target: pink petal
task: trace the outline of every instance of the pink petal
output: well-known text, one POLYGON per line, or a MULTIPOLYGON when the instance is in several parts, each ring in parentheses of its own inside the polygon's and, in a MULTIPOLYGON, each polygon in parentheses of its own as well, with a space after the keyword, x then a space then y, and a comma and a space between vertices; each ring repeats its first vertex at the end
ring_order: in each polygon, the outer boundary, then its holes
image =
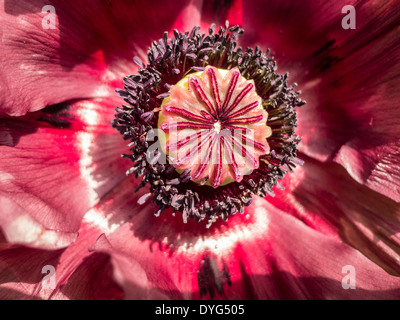
POLYGON ((41 1, 22 1, 14 2, 6 0, 0 11, 2 42, 0 54, 2 90, 0 96, 0 112, 15 116, 23 115, 29 111, 36 111, 48 105, 75 98, 102 96, 112 94, 112 89, 102 85, 101 81, 106 79, 105 61, 102 53, 94 48, 90 51, 78 43, 79 36, 74 25, 79 25, 79 22, 71 23, 74 19, 66 8, 55 6, 57 16, 57 29, 43 29, 42 21, 46 14, 40 12, 45 4, 41 1), (61 33, 59 25, 64 25, 61 33))
MULTIPOLYGON (((368 71, 361 72, 351 77, 343 78, 343 88, 338 96, 337 104, 345 107, 347 114, 351 119, 350 126, 345 129, 347 138, 334 155, 334 160, 343 165, 356 180, 383 194, 399 202, 399 147, 400 136, 399 123, 395 120, 400 118, 400 110, 396 107, 400 101, 400 94, 398 88, 398 84, 400 80, 400 45, 397 40, 398 32, 394 31, 383 36, 372 44, 360 50, 348 59, 347 72, 355 74, 355 69, 360 70, 368 67, 368 71)), ((346 75, 339 73, 338 77, 346 75)))
POLYGON ((322 163, 309 157, 301 156, 305 163, 301 168, 297 168, 294 174, 287 176, 282 183, 287 189, 283 191, 276 190, 276 196, 271 202, 276 206, 299 219, 312 228, 331 237, 344 241, 357 249, 370 259, 395 276, 400 274, 400 244, 399 229, 400 205, 391 199, 355 181, 344 168, 334 163, 322 163))
MULTIPOLYGON (((256 241, 238 246, 234 254, 240 259, 240 273, 249 275, 246 279, 248 294, 253 293, 253 297, 257 298, 261 297, 285 299, 394 299, 400 295, 400 279, 388 274, 356 250, 327 236, 312 230, 297 220, 266 205, 261 206, 270 211, 269 227, 265 236, 256 241), (344 266, 354 266, 356 277, 356 290, 345 290, 342 286, 343 277, 347 274, 342 271, 344 266)), ((255 210, 260 210, 255 206, 255 210)))
POLYGON ((197 299, 201 298, 230 299, 376 299, 400 297, 400 279, 390 275, 355 249, 343 243, 339 239, 314 230, 289 215, 278 210, 263 199, 256 198, 244 215, 236 215, 226 223, 217 223, 209 229, 205 229, 203 224, 190 221, 184 225, 180 217, 171 217, 170 212, 165 212, 158 218, 154 217, 155 208, 152 204, 142 205, 132 212, 135 201, 141 194, 131 196, 131 188, 124 184, 115 191, 119 198, 105 198, 104 203, 97 207, 99 216, 107 217, 107 212, 116 212, 125 217, 133 215, 130 221, 117 227, 99 239, 94 249, 110 254, 114 269, 114 279, 134 298, 147 298, 163 294, 172 299, 197 299), (342 268, 348 265, 355 266, 357 290, 345 290, 342 286, 343 273, 342 268), (141 296, 134 293, 139 284, 139 288, 148 287, 148 292, 141 296))
POLYGON ((298 134, 303 137, 300 147, 301 151, 322 161, 333 159, 342 164, 356 180, 398 201, 398 177, 396 147, 400 138, 399 124, 394 120, 400 117, 398 105, 400 100, 398 85, 400 78, 400 45, 398 39, 398 21, 400 6, 397 1, 367 1, 363 2, 349 1, 345 5, 353 5, 356 9, 356 30, 344 30, 340 24, 344 16, 342 12, 343 2, 322 2, 318 4, 305 4, 301 1, 257 2, 246 2, 243 26, 246 30, 242 45, 260 45, 264 49, 270 47, 279 67, 278 72, 290 72, 289 80, 297 83, 302 91, 301 98, 307 100, 307 105, 298 112, 298 134), (265 15, 251 14, 262 6, 269 7, 265 15))
POLYGON ((237 24, 242 25, 243 21, 243 0, 225 1, 204 1, 202 8, 202 14, 201 18, 206 28, 208 28, 207 24, 215 23, 217 28, 220 26, 224 26, 226 20, 228 20, 231 27, 237 24))
POLYGON ((111 259, 113 264, 114 278, 124 289, 124 299, 151 299, 153 300, 160 299, 166 300, 168 297, 157 290, 154 287, 150 282, 145 271, 135 260, 135 255, 128 256, 115 250, 108 241, 105 235, 99 238, 99 239, 94 248, 97 251, 107 253, 111 259))
POLYGON ((53 5, 57 16, 55 29, 44 29, 41 22, 48 15, 41 10, 47 4, 40 0, 28 1, 14 1, 6 0, 0 11, 2 44, 0 51, 2 89, 0 95, 0 112, 19 117, 29 111, 36 111, 46 106, 77 98, 88 98, 114 95, 114 87, 123 87, 122 76, 136 72, 137 68, 131 58, 137 56, 146 61, 146 52, 152 41, 160 39, 164 31, 180 27, 181 23, 174 25, 181 11, 189 4, 185 1, 165 1, 153 2, 148 5, 129 2, 102 3, 88 0, 81 2, 78 10, 73 3, 56 1, 53 5), (160 8, 160 12, 167 12, 170 14, 154 14, 154 8, 160 8))
POLYGON ((334 160, 343 165, 351 176, 360 183, 364 184, 370 188, 400 203, 400 140, 377 146, 370 148, 364 149, 365 143, 362 139, 354 139, 354 140, 342 146, 334 160))
POLYGON ((89 224, 84 220, 80 228, 78 240, 65 250, 60 260, 60 263, 57 269, 58 281, 57 285, 50 298, 59 300, 62 295, 71 300, 83 299, 88 300, 121 299, 124 295, 122 288, 112 279, 113 270, 113 266, 111 265, 109 256, 102 253, 92 252, 92 248, 100 234, 100 230, 94 225, 89 224))
MULTIPOLYGON (((201 8, 204 1, 195 0, 187 1, 187 5, 182 7, 177 14, 174 22, 169 29, 169 36, 172 38, 173 30, 176 29, 180 32, 191 31, 195 25, 196 26, 201 25, 202 21, 201 20, 201 8)), ((155 26, 159 25, 155 22, 155 26)), ((169 11, 171 12, 172 7, 169 11)))
POLYGON ((99 230, 82 223, 77 241, 66 249, 50 251, 28 248, 21 246, 6 246, 0 249, 0 298, 5 299, 92 299, 117 299, 123 296, 121 289, 111 278, 112 267, 109 261, 109 256, 104 254, 89 252, 89 248, 94 244, 99 234, 99 230), (52 285, 45 277, 49 275, 49 268, 53 268, 51 274, 53 281, 52 285))
POLYGON ((63 110, 48 108, 43 112, 35 113, 22 119, 2 119, 0 144, 0 223, 8 241, 43 248, 63 248, 75 239, 83 214, 98 202, 100 198, 122 180, 125 176, 125 170, 129 168, 129 164, 121 158, 121 153, 126 152, 126 145, 111 127, 110 122, 112 118, 114 102, 105 100, 95 100, 91 101, 82 101, 63 106, 63 110))
MULTIPOLYGON (((57 266, 62 250, 47 251, 19 246, 12 246, 3 241, 0 246, 0 298, 9 300, 16 299, 40 299, 43 297, 39 294, 41 281, 45 274, 42 274, 42 268, 47 265, 57 266)), ((43 290, 42 294, 50 294, 48 291, 46 293, 43 290)))
MULTIPOLYGON (((143 189, 136 193, 134 191, 139 185, 141 181, 138 179, 128 179, 122 183, 107 194, 98 205, 87 212, 83 220, 86 225, 91 226, 93 230, 97 230, 96 234, 100 235, 95 245, 90 247, 95 253, 103 255, 106 254, 111 256, 111 261, 113 268, 113 273, 115 281, 124 289, 124 299, 164 299, 168 297, 159 290, 151 283, 142 266, 136 260, 136 254, 133 252, 126 256, 125 251, 119 251, 112 247, 106 237, 122 227, 135 213, 145 210, 151 217, 154 211, 148 213, 149 205, 139 205, 138 201, 146 191, 143 189)), ((130 234, 129 238, 133 237, 130 234)))
POLYGON ((50 298, 55 299, 60 299, 64 297, 71 300, 120 300, 124 295, 124 293, 119 285, 112 278, 113 268, 108 255, 100 253, 92 253, 84 259, 74 272, 68 279, 67 283, 61 287, 59 292, 56 293, 50 298))
MULTIPOLYGON (((349 49, 343 45, 343 52, 338 50, 334 53, 343 59, 332 67, 320 75, 320 79, 311 80, 303 87, 305 98, 308 102, 307 106, 299 112, 299 133, 304 136, 302 147, 302 151, 321 160, 331 159, 338 156, 337 154, 342 146, 358 146, 358 150, 369 150, 376 153, 379 146, 395 143, 400 139, 398 124, 393 120, 400 116, 399 109, 394 107, 400 100, 400 94, 396 88, 400 77, 399 59, 400 47, 397 41, 397 35, 395 30, 384 35, 375 41, 365 45, 355 52, 344 52, 349 49), (317 117, 321 121, 314 121, 317 117)), ((359 181, 366 177, 358 176, 359 181)), ((362 169, 368 172, 368 167, 362 169)))

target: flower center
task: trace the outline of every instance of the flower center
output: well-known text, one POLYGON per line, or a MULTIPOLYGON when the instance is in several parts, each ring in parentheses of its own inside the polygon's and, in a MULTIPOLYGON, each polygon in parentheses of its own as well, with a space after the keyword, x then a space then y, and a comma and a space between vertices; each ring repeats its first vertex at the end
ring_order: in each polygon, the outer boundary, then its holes
POLYGON ((170 88, 170 95, 162 102, 158 125, 166 134, 166 138, 161 140, 165 152, 169 157, 170 161, 179 173, 183 170, 190 169, 191 180, 201 184, 208 184, 215 188, 235 181, 240 182, 244 175, 248 174, 259 167, 259 157, 269 153, 270 149, 267 140, 271 133, 271 128, 266 125, 268 114, 262 106, 262 100, 256 92, 253 80, 249 81, 242 77, 238 69, 224 70, 209 66, 204 71, 189 75, 170 88))
POLYGON ((222 122, 218 121, 214 123, 214 128, 217 133, 220 133, 221 129, 221 123, 222 122))
POLYGON ((138 73, 124 77, 124 89, 117 89, 117 95, 124 100, 124 104, 116 109, 116 114, 112 124, 129 142, 129 153, 122 155, 134 163, 127 173, 142 177, 142 181, 135 190, 148 186, 150 191, 137 201, 141 204, 151 197, 158 208, 154 214, 158 216, 167 209, 173 209, 173 215, 180 212, 185 223, 189 219, 200 221, 207 219, 207 228, 219 219, 226 220, 237 213, 243 213, 245 207, 251 204, 253 194, 262 197, 273 196, 275 187, 284 188, 278 181, 303 162, 297 158, 297 151, 301 138, 294 133, 297 123, 297 108, 305 104, 295 89, 296 84, 289 85, 288 75, 277 74, 277 62, 259 47, 242 49, 236 41, 244 31, 238 25, 231 27, 227 23, 217 31, 213 23, 207 33, 199 33, 200 27, 196 25, 191 31, 181 32, 175 31, 171 39, 165 31, 163 38, 153 42, 147 53, 148 62, 146 66, 138 57, 133 58, 139 68, 138 73), (158 133, 158 142, 153 144, 154 132, 158 133), (186 76, 188 70, 201 72, 192 73, 186 76))

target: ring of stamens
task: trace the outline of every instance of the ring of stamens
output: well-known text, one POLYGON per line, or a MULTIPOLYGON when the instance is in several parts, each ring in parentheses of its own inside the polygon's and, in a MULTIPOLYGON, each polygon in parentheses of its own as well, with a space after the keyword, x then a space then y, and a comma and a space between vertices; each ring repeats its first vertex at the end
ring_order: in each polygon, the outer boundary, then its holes
MULTIPOLYGON (((168 38, 167 31, 159 42, 154 41, 148 52, 148 65, 144 64, 139 58, 135 57, 134 61, 139 67, 138 73, 124 77, 124 89, 118 89, 117 93, 126 103, 116 109, 116 117, 111 124, 130 142, 130 152, 122 156, 133 161, 133 166, 127 173, 140 177, 141 181, 135 191, 148 185, 148 192, 139 199, 137 203, 142 204, 151 198, 153 203, 159 207, 154 214, 158 215, 170 208, 173 214, 180 212, 185 223, 189 218, 199 221, 207 219, 207 228, 219 218, 225 220, 230 216, 243 211, 252 201, 252 195, 262 196, 274 195, 273 187, 283 188, 278 180, 303 162, 295 156, 300 139, 295 133, 297 122, 296 108, 306 104, 294 89, 296 84, 288 85, 288 76, 276 73, 277 65, 273 58, 269 56, 269 50, 263 53, 258 47, 243 49, 237 46, 237 39, 244 32, 238 25, 231 28, 227 24, 215 33, 215 24, 210 27, 208 35, 199 33, 199 27, 194 27, 191 32, 179 32, 175 29, 173 38, 168 38), (258 157, 259 166, 250 173, 243 174, 241 180, 226 184, 222 183, 215 189, 203 181, 193 181, 192 167, 180 171, 170 162, 159 162, 165 152, 155 152, 153 157, 148 158, 152 144, 149 138, 162 121, 162 100, 171 95, 172 87, 188 75, 204 70, 208 66, 229 70, 237 68, 241 76, 253 82, 254 88, 261 100, 261 107, 268 112, 267 126, 271 128, 271 135, 267 140, 270 151, 258 157)), ((215 109, 205 109, 194 115, 199 117, 219 136, 229 126, 243 126, 243 123, 228 123, 232 118, 239 117, 244 110, 229 110, 232 106, 227 100, 211 92, 207 99, 215 101, 215 109), (223 118, 228 110, 232 112, 227 119, 223 118), (214 121, 218 111, 221 119, 214 121)), ((195 130, 200 130, 201 122, 193 121, 195 130)), ((227 94, 231 95, 230 100, 234 103, 237 97, 228 90, 227 94)), ((211 86, 217 87, 214 80, 210 77, 211 86)), ((230 152, 230 144, 226 144, 226 153, 230 152)), ((192 81, 191 86, 196 90, 196 82, 192 81)), ((240 80, 239 74, 232 78, 240 80)), ((183 109, 191 113, 190 107, 183 109)), ((211 142, 202 138, 203 143, 211 142)), ((257 143, 263 139, 254 139, 257 143)), ((254 106, 248 105, 249 110, 254 106)))

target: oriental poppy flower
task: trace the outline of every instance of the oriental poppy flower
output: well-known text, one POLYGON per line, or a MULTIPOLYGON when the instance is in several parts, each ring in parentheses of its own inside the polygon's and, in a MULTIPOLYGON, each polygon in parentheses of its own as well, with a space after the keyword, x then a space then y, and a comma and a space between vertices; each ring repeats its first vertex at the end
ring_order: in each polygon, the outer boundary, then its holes
POLYGON ((1 5, 0 182, 0 297, 10 299, 338 299, 391 299, 400 297, 399 194, 399 96, 400 58, 399 29, 400 5, 395 1, 349 1, 356 11, 356 29, 342 29, 343 5, 336 2, 272 1, 169 1, 146 5, 122 1, 82 1, 79 5, 61 1, 3 1, 1 5), (230 161, 228 166, 220 161, 210 166, 186 165, 182 160, 179 141, 171 141, 169 131, 183 119, 191 118, 199 130, 212 130, 197 144, 207 157, 219 159, 224 151, 230 161), (173 159, 162 168, 137 157, 145 154, 147 126, 168 133, 163 152, 173 159), (245 157, 251 167, 236 165, 237 154, 231 146, 254 140, 254 158, 245 157), (252 140, 246 133, 240 140, 219 133, 233 125, 245 124, 260 129, 252 140), (195 98, 203 107, 187 110, 184 103, 195 98), (253 63, 253 76, 245 72, 245 63, 253 63), (212 48, 203 45, 207 36, 213 37, 212 48), (208 30, 213 21, 222 29, 208 30), (175 51, 166 56, 169 44, 175 51), (355 289, 346 289, 346 284, 355 285, 355 289))

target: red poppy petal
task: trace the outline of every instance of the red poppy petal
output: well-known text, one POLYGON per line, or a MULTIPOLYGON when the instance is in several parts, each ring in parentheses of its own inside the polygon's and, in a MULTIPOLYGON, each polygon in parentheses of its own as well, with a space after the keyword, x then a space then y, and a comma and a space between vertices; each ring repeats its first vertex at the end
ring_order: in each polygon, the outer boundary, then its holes
POLYGON ((93 97, 112 94, 112 89, 109 90, 100 82, 106 78, 105 62, 101 52, 89 52, 75 42, 77 35, 74 31, 74 24, 68 19, 69 27, 63 27, 61 32, 59 26, 69 15, 69 11, 57 7, 56 29, 44 29, 41 25, 48 13, 42 13, 43 1, 6 1, 0 10, 2 45, 0 49, 0 62, 2 66, 0 76, 2 83, 2 88, 0 96, 0 112, 15 116, 23 115, 27 112, 38 110, 48 105, 75 98, 93 97))
POLYGON ((133 73, 138 69, 131 59, 136 55, 145 59, 147 49, 153 41, 161 38, 163 32, 181 26, 178 16, 187 5, 199 6, 185 1, 162 1, 146 5, 133 2, 98 3, 97 1, 87 0, 80 2, 78 7, 73 3, 57 1, 44 2, 40 0, 19 1, 5 0, 0 10, 2 46, 0 48, 0 56, 2 89, 0 95, 0 112, 19 117, 29 111, 35 111, 49 105, 76 98, 88 98, 114 95, 114 87, 123 87, 122 76, 133 73), (55 9, 55 29, 44 29, 42 23, 50 22, 50 13, 44 9, 47 4, 55 9), (158 7, 163 14, 154 14, 158 7))
POLYGON ((123 297, 122 289, 111 279, 112 266, 109 261, 109 256, 105 254, 89 252, 88 250, 95 242, 99 234, 97 229, 83 224, 79 231, 79 236, 76 242, 66 249, 50 251, 36 249, 19 246, 3 245, 0 250, 0 298, 5 299, 116 299, 123 297))
MULTIPOLYGON (((251 1, 246 3, 243 25, 247 32, 242 38, 242 44, 252 46, 259 45, 264 49, 269 47, 278 64, 279 72, 290 72, 289 81, 297 82, 302 93, 301 97, 307 101, 307 105, 298 112, 298 132, 303 138, 300 149, 309 155, 320 160, 332 159, 341 146, 359 139, 361 149, 374 151, 377 144, 395 143, 399 138, 397 125, 392 121, 400 116, 396 107, 400 98, 397 88, 400 75, 400 46, 398 40, 398 21, 400 6, 397 1, 365 1, 361 2, 349 1, 344 4, 339 2, 322 2, 318 4, 287 1, 271 2, 251 1), (342 28, 342 19, 346 16, 342 12, 343 5, 354 5, 356 12, 356 30, 342 28), (268 7, 266 15, 251 14, 263 6, 268 7)), ((366 180, 365 176, 358 175, 358 181, 366 180)), ((368 173, 368 167, 360 170, 368 173)))
POLYGON ((53 295, 51 299, 59 299, 64 296, 66 298, 73 300, 111 300, 122 299, 124 295, 122 289, 113 279, 113 267, 110 261, 109 255, 102 253, 92 253, 86 257, 69 278, 67 283, 61 287, 59 292, 53 295))
MULTIPOLYGON (((63 250, 48 251, 18 246, 13 246, 5 242, 4 237, 0 243, 0 298, 9 300, 14 299, 41 299, 45 294, 49 294, 48 290, 40 294, 40 288, 43 278, 49 271, 42 271, 43 267, 48 266, 56 267, 63 250)), ((1 238, 3 236, 0 231, 1 238)))
POLYGON ((399 162, 400 135, 399 124, 396 119, 400 118, 400 110, 396 107, 400 101, 400 93, 398 89, 398 84, 400 80, 400 45, 398 41, 398 27, 397 32, 393 31, 370 45, 360 50, 349 58, 347 72, 354 75, 344 80, 347 74, 339 72, 336 76, 343 77, 343 86, 340 93, 336 99, 338 105, 344 106, 348 117, 352 119, 350 124, 344 131, 347 137, 343 144, 334 155, 334 161, 341 163, 357 181, 399 202, 400 198, 399 179, 400 181, 399 162))
MULTIPOLYGON (((217 28, 219 28, 219 25, 223 26, 225 25, 225 21, 229 21, 230 26, 239 25, 243 24, 243 0, 223 1, 214 0, 212 1, 204 1, 201 10, 202 14, 201 17, 206 31, 208 29, 210 24, 215 23, 217 28)), ((247 1, 246 4, 247 7, 247 1)))
MULTIPOLYGON (((146 272, 147 279, 151 281, 149 288, 157 288, 173 299, 196 299, 200 298, 231 299, 372 299, 400 297, 400 279, 389 275, 354 249, 307 227, 297 220, 267 205, 264 200, 258 199, 247 212, 257 221, 256 225, 239 227, 219 233, 202 237, 185 232, 185 226, 175 227, 168 233, 166 224, 172 221, 164 219, 158 223, 151 217, 143 216, 151 214, 151 210, 144 210, 132 220, 132 224, 126 224, 107 237, 110 247, 109 252, 114 261, 114 255, 124 255, 126 259, 134 259, 146 272), (353 265, 357 274, 356 282, 357 290, 345 290, 342 286, 342 280, 346 275, 342 273, 343 267, 353 265), (182 230, 175 234, 176 229, 182 230)), ((136 276, 129 269, 125 268, 124 279, 136 276)), ((129 290, 130 284, 125 282, 124 290, 129 290)))
POLYGON ((114 274, 114 279, 124 288, 124 299, 151 299, 153 300, 166 299, 169 297, 156 290, 150 282, 145 271, 135 260, 135 255, 128 256, 124 253, 120 253, 110 245, 105 235, 102 235, 93 249, 104 254, 108 254, 112 261, 114 274))
MULTIPOLYGON (((262 297, 286 299, 393 299, 400 296, 400 279, 388 274, 356 250, 348 246, 318 232, 314 231, 295 219, 282 212, 276 211, 271 207, 261 204, 264 209, 270 212, 269 228, 264 236, 257 241, 243 244, 236 249, 235 254, 242 261, 240 265, 240 272, 248 277, 243 277, 247 282, 246 289, 248 293, 252 292, 254 297, 262 297), (355 270, 355 290, 345 290, 342 285, 346 275, 348 266, 355 270)), ((233 284, 231 290, 235 290, 233 284)), ((241 290, 238 285, 237 290, 241 290)))
POLYGON ((400 295, 400 279, 390 275, 356 250, 343 243, 338 239, 314 230, 289 215, 278 210, 263 199, 255 198, 254 204, 247 208, 245 216, 238 214, 226 222, 214 223, 210 229, 205 229, 203 224, 190 221, 185 225, 179 216, 173 218, 167 210, 157 219, 153 214, 156 209, 152 204, 137 205, 137 201, 145 191, 132 195, 133 186, 128 179, 103 200, 97 208, 97 219, 92 218, 93 223, 104 226, 105 234, 96 244, 95 249, 110 254, 114 269, 114 277, 127 293, 133 294, 139 283, 148 287, 148 292, 142 298, 163 294, 173 299, 196 299, 200 298, 231 299, 277 299, 288 298, 329 299, 392 298, 400 295), (354 266, 357 274, 356 282, 357 290, 345 290, 342 286, 342 268, 348 265, 354 266), (132 218, 128 223, 116 225, 110 229, 110 222, 125 221, 132 214, 132 218), (137 270, 138 278, 130 269, 137 270), (114 214, 118 214, 119 218, 112 218, 114 214))
MULTIPOLYGON (((340 11, 344 5, 338 2, 324 2, 316 3, 285 0, 277 2, 276 1, 252 0, 247 2, 243 9, 243 26, 245 33, 241 38, 240 42, 245 46, 254 47, 258 45, 265 51, 268 47, 271 51, 271 54, 277 61, 280 73, 290 71, 290 80, 300 82, 309 75, 312 66, 321 61, 314 55, 330 39, 329 35, 333 32, 342 32, 341 21, 344 16, 340 11), (264 10, 262 14, 258 14, 262 8, 268 8, 268 10, 264 10)), ((354 5, 355 1, 346 1, 346 5, 354 5)))
POLYGON ((391 199, 357 182, 340 165, 333 163, 322 163, 309 157, 301 156, 305 163, 301 168, 296 168, 295 172, 282 182, 287 187, 285 191, 276 190, 276 196, 271 202, 277 207, 293 215, 311 227, 334 238, 340 237, 343 241, 351 245, 392 274, 400 275, 400 239, 398 235, 400 228, 400 205, 391 199))
MULTIPOLYGON (((277 61, 280 72, 290 71, 290 79, 304 85, 304 80, 310 81, 323 76, 325 71, 334 65, 388 33, 396 30, 400 5, 395 1, 385 1, 385 2, 369 0, 361 2, 352 0, 345 3, 335 2, 305 3, 298 1, 283 0, 278 2, 273 1, 250 0, 243 8, 243 25, 246 34, 241 38, 241 45, 254 47, 258 45, 263 49, 271 48, 271 54, 277 61), (343 29, 342 21, 346 14, 341 12, 344 6, 354 6, 356 11, 356 29, 343 29), (258 14, 259 10, 264 7, 268 8, 263 15, 258 14)), ((382 47, 376 46, 377 50, 383 51, 382 47)))
POLYGON ((68 245, 76 236, 82 217, 87 210, 97 203, 99 199, 125 177, 125 171, 129 166, 128 162, 121 159, 121 153, 126 152, 126 144, 111 127, 110 123, 115 105, 112 100, 93 100, 76 102, 63 106, 62 110, 49 108, 38 113, 33 113, 22 119, 2 119, 0 154, 0 170, 1 174, 0 191, 1 202, 0 224, 9 241, 44 248, 59 248, 68 245))
MULTIPOLYGON (((397 89, 397 84, 400 79, 400 46, 397 41, 398 35, 395 29, 370 44, 347 56, 338 49, 336 54, 343 59, 321 75, 321 79, 308 83, 304 89, 304 95, 308 102, 307 106, 299 112, 299 134, 304 136, 302 143, 301 150, 306 153, 321 160, 331 159, 335 157, 340 159, 340 150, 341 146, 355 148, 362 158, 362 152, 374 152, 388 144, 396 143, 400 138, 398 124, 394 119, 400 117, 400 111, 395 107, 400 99, 400 95, 397 89)), ((357 171, 363 171, 364 175, 357 175, 358 181, 367 180, 366 175, 369 169, 366 163, 358 162, 361 166, 357 171)), ((352 165, 348 163, 346 167, 352 165)))
MULTIPOLYGON (((316 5, 281 1, 277 3, 266 4, 269 8, 267 17, 259 18, 245 15, 244 26, 248 25, 251 32, 242 38, 246 41, 257 42, 264 46, 270 46, 281 70, 290 71, 290 79, 299 83, 302 91, 301 97, 307 101, 307 105, 298 112, 298 134, 303 137, 299 150, 322 161, 333 160, 344 166, 355 180, 395 200, 400 201, 398 160, 400 133, 399 126, 395 119, 400 118, 400 110, 396 107, 400 101, 400 93, 397 89, 400 78, 400 50, 398 21, 400 6, 396 1, 379 2, 371 1, 355 4, 357 26, 355 30, 344 30, 341 25, 341 21, 345 15, 341 11, 343 4, 336 2, 321 3, 321 7, 316 5)), ((246 6, 249 10, 261 4, 249 2, 246 6)), ((353 5, 350 1, 345 5, 353 5)))
POLYGON ((364 149, 365 141, 360 139, 356 139, 342 146, 335 158, 336 161, 344 166, 351 176, 359 182, 380 193, 400 203, 400 140, 382 145, 378 145, 372 148, 364 149))
POLYGON ((99 204, 86 213, 83 220, 85 225, 91 226, 92 228, 99 237, 95 245, 91 247, 91 250, 103 255, 106 254, 111 257, 115 281, 124 289, 124 299, 164 299, 168 297, 161 292, 151 283, 142 267, 137 263, 135 254, 125 255, 125 252, 119 252, 111 247, 106 236, 112 233, 130 220, 133 214, 137 211, 143 209, 147 210, 148 206, 138 206, 138 199, 144 195, 145 188, 135 194, 134 190, 140 185, 140 180, 129 178, 112 190, 103 198, 99 204))
POLYGON ((56 271, 57 278, 57 285, 49 298, 56 299, 63 297, 74 300, 81 299, 121 299, 124 294, 120 286, 112 278, 113 268, 109 256, 103 253, 93 252, 91 249, 99 236, 100 230, 94 225, 88 224, 84 220, 79 230, 79 236, 76 242, 67 248, 63 253, 56 271))

